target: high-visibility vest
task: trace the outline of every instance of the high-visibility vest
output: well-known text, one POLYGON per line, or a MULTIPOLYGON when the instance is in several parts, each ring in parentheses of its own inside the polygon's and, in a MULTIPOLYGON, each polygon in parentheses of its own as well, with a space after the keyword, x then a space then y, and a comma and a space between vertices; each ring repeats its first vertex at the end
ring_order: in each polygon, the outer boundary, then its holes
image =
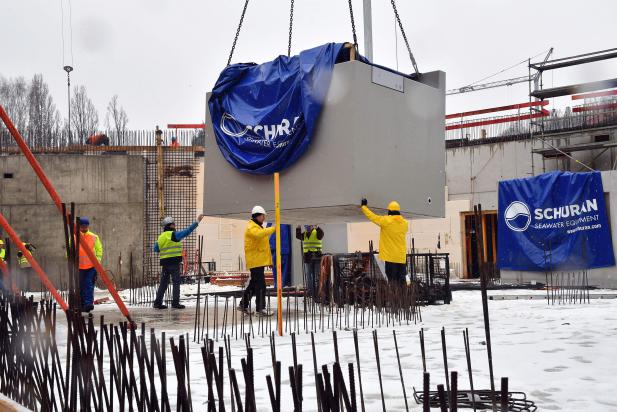
POLYGON ((86 253, 82 245, 86 245, 95 255, 100 262, 102 255, 102 246, 100 246, 99 236, 89 231, 85 233, 80 233, 79 243, 79 269, 89 269, 95 267, 86 253))
POLYGON ((159 250, 159 258, 163 259, 175 257, 181 257, 183 250, 182 243, 180 242, 173 241, 172 238, 173 231, 169 230, 162 233, 158 238, 157 242, 159 250))
POLYGON ((4 261, 6 250, 4 246, 4 242, 1 238, 0 241, 0 246, 2 246, 2 248, 0 248, 0 261, 4 261))
POLYGON ((315 229, 309 233, 305 232, 304 236, 303 245, 303 253, 312 252, 322 252, 322 241, 318 239, 317 234, 317 230, 315 229))
MULTIPOLYGON (((18 258, 18 266, 21 268, 30 268, 31 266, 25 255, 23 253, 19 253, 18 258)), ((30 245, 27 243, 22 243, 23 246, 27 248, 30 253, 33 254, 32 250, 28 246, 30 245)))

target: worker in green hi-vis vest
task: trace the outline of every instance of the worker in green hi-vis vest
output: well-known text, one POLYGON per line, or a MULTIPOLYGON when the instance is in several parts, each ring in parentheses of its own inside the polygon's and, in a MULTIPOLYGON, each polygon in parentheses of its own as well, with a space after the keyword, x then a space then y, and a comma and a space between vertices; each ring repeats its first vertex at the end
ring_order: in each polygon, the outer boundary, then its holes
POLYGON ((315 284, 318 282, 320 273, 322 249, 322 240, 324 236, 324 232, 318 225, 306 225, 304 233, 299 225, 296 228, 296 238, 302 241, 305 282, 308 295, 315 298, 317 289, 315 284))
MULTIPOLYGON (((17 252, 17 260, 19 268, 20 288, 30 292, 31 289, 31 279, 34 275, 30 263, 19 249, 17 252)), ((28 242, 24 242, 23 245, 30 253, 33 256, 36 248, 33 244, 28 242)))

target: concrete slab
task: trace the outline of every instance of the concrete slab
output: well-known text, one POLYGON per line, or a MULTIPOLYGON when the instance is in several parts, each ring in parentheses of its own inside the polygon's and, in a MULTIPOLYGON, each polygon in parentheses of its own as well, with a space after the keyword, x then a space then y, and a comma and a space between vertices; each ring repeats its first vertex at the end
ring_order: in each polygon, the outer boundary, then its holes
MULTIPOLYGON (((364 221, 358 206, 361 197, 367 197, 370 205, 382 212, 390 200, 397 199, 401 205, 403 214, 408 218, 444 216, 445 154, 443 121, 445 113, 445 72, 426 73, 417 81, 401 77, 404 92, 373 83, 373 67, 356 61, 336 64, 330 87, 312 145, 304 156, 294 165, 281 173, 281 196, 282 218, 285 223, 327 223, 364 221)), ((271 176, 258 176, 241 173, 228 164, 217 147, 209 114, 206 107, 206 139, 204 201, 204 210, 207 215, 246 219, 253 205, 260 204, 268 210, 273 211, 273 181, 271 176)))

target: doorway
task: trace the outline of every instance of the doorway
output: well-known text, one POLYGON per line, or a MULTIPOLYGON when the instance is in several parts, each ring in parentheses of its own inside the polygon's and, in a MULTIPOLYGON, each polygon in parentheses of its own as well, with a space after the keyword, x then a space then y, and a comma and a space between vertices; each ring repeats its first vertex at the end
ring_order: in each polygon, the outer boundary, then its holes
POLYGON ((483 211, 481 216, 482 220, 482 233, 478 234, 475 229, 475 217, 473 212, 463 212, 462 216, 464 220, 464 230, 465 240, 463 244, 465 260, 464 275, 465 278, 479 278, 480 272, 480 263, 478 260, 478 255, 477 244, 478 236, 482 237, 484 264, 488 264, 496 269, 497 251, 497 211, 491 210, 489 211, 483 211))

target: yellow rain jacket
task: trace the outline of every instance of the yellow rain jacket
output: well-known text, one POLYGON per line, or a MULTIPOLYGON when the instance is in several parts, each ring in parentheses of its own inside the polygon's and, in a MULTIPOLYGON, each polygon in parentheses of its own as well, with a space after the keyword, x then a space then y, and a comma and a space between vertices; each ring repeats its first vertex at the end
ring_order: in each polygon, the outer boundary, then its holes
POLYGON ((387 262, 398 263, 406 263, 406 234, 408 230, 408 222, 400 215, 392 215, 380 216, 375 214, 366 206, 361 206, 362 211, 370 221, 378 225, 381 229, 380 233, 379 254, 380 259, 387 262))
POLYGON ((272 266, 272 259, 269 241, 269 237, 276 231, 275 227, 263 228, 252 220, 249 220, 245 233, 244 240, 245 257, 247 268, 249 269, 257 267, 268 266, 272 266))

